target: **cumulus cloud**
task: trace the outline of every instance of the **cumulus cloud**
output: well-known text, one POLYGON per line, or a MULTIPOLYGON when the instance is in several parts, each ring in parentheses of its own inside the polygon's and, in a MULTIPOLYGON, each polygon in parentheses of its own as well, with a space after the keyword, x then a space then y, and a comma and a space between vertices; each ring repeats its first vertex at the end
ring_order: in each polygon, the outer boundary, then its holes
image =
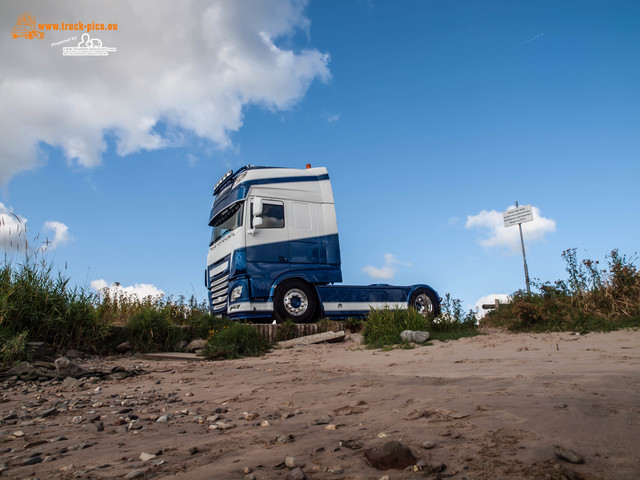
POLYGON ((491 309, 483 309, 482 306, 484 304, 495 304, 495 300, 498 299, 500 303, 509 303, 509 295, 505 294, 496 293, 483 296, 477 300, 474 306, 478 311, 477 317, 480 318, 484 317, 491 309))
POLYGON ((123 286, 116 282, 109 284, 103 279, 99 279, 91 282, 90 287, 98 292, 102 295, 108 294, 109 297, 117 299, 122 297, 135 298, 142 300, 149 297, 154 298, 158 298, 164 296, 164 292, 153 284, 137 283, 131 286, 123 286))
POLYGON ((56 221, 46 221, 43 227, 42 231, 46 238, 44 248, 46 249, 53 248, 57 248, 60 246, 66 245, 71 239, 68 226, 63 223, 56 221), (51 233, 52 237, 49 237, 48 233, 51 233))
POLYGON ((26 224, 28 219, 14 213, 12 208, 0 203, 0 240, 2 247, 5 252, 18 251, 26 251, 28 247, 27 229, 26 224))
POLYGON ((411 266, 411 263, 401 261, 393 254, 387 252, 384 256, 385 262, 382 267, 377 267, 370 265, 363 267, 362 271, 375 279, 382 279, 386 280, 391 279, 394 277, 397 270, 396 265, 407 266, 411 266))
MULTIPOLYGON (((518 226, 504 227, 502 212, 482 210, 478 215, 468 216, 465 226, 469 229, 476 228, 487 231, 487 235, 477 240, 482 246, 491 247, 506 247, 510 253, 516 254, 521 250, 519 231, 518 226)), ((526 243, 545 241, 545 235, 556 230, 556 221, 542 216, 539 207, 532 207, 533 221, 522 224, 523 235, 526 243)), ((512 204, 507 210, 515 208, 512 204)))
MULTIPOLYGON (((329 80, 328 55, 312 48, 297 51, 287 46, 294 34, 301 31, 308 35, 310 23, 305 14, 306 0, 244 0, 240 2, 221 0, 151 0, 96 2, 77 0, 62 2, 35 0, 28 5, 37 23, 92 21, 117 24, 117 31, 91 31, 92 38, 99 38, 103 46, 117 49, 106 57, 66 57, 61 54, 64 46, 76 46, 83 32, 75 31, 45 31, 45 39, 8 38, 0 43, 0 60, 3 66, 0 83, 0 182, 6 183, 18 172, 36 168, 44 159, 39 147, 43 143, 61 148, 68 162, 90 167, 100 164, 109 138, 119 155, 179 145, 190 135, 202 137, 222 149, 231 145, 229 134, 242 127, 244 111, 249 104, 275 111, 290 108, 304 96, 313 80, 329 80), (75 35, 78 40, 58 45, 52 43, 64 41, 75 35)), ((23 13, 24 6, 17 2, 1 2, 0 17, 10 23, 23 13)))
POLYGON ((28 252, 39 251, 43 252, 60 247, 68 243, 72 238, 69 232, 68 226, 61 222, 55 221, 49 221, 45 222, 41 230, 41 234, 30 241, 27 228, 27 218, 13 212, 13 208, 0 203, 0 247, 6 252, 28 252), (40 245, 35 248, 35 244, 40 245))

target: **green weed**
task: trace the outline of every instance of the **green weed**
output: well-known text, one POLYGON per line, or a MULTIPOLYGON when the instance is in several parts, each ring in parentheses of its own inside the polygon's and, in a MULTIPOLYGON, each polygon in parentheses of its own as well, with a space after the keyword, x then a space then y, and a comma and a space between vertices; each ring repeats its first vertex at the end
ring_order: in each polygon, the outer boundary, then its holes
POLYGON ((223 359, 233 359, 248 356, 258 356, 268 351, 270 347, 269 343, 256 329, 249 325, 239 323, 235 323, 230 326, 215 334, 208 342, 203 351, 203 355, 207 358, 216 360, 223 359))

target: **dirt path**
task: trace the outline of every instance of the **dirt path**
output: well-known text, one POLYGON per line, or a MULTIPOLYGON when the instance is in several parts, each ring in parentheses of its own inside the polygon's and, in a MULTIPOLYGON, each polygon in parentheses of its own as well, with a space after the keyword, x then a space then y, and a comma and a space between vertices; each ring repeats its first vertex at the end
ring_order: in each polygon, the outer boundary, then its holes
POLYGON ((1 478, 122 478, 221 479, 246 478, 281 479, 290 470, 282 465, 287 456, 295 457, 308 479, 409 479, 417 478, 494 479, 499 478, 640 479, 640 331, 623 331, 604 334, 492 334, 408 350, 376 351, 362 349, 354 341, 277 350, 261 358, 216 362, 151 361, 132 358, 95 359, 82 364, 107 369, 116 365, 141 368, 148 373, 122 380, 93 379, 69 391, 60 385, 31 382, 2 384, 0 411, 0 462, 1 478), (400 441, 428 464, 421 472, 378 471, 365 462, 364 450, 394 440, 400 441), (587 462, 577 466, 555 457, 554 444, 580 453, 587 462), (146 461, 139 460, 143 452, 157 456, 146 461))

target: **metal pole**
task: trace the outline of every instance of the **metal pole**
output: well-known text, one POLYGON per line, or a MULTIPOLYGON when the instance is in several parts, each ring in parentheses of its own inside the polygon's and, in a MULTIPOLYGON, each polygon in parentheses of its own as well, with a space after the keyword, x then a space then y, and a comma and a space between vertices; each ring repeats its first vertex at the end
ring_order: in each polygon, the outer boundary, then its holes
MULTIPOLYGON (((526 259, 525 249, 522 230, 521 223, 518 224, 519 230, 521 242, 523 256, 524 264, 524 269, 525 277, 527 292, 529 294, 531 293, 530 286, 530 282, 527 264, 526 259)), ((518 201, 516 201, 516 209, 518 206, 518 201)))

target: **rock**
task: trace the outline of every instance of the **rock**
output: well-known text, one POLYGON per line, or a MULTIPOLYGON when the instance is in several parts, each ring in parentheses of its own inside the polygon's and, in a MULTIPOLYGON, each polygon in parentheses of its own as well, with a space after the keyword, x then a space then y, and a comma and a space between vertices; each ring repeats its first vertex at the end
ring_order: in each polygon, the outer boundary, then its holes
POLYGON ((336 428, 337 428, 335 424, 329 424, 325 426, 325 430, 336 430, 336 428))
POLYGON ((329 416, 326 416, 316 419, 314 423, 317 425, 325 425, 331 423, 332 418, 329 416))
POLYGON ((13 431, 11 435, 17 438, 20 438, 25 436, 25 433, 23 431, 19 430, 17 431, 13 431))
POLYGON ((168 421, 169 417, 169 416, 165 414, 165 415, 160 416, 156 421, 156 423, 164 423, 168 421))
POLYGON ((85 369, 81 367, 77 364, 64 357, 58 357, 54 363, 58 374, 65 377, 71 377, 76 378, 87 373, 85 369))
POLYGON ((417 343, 423 343, 428 340, 430 335, 429 332, 423 331, 416 331, 406 330, 401 332, 400 336, 403 341, 417 343))
POLYGON ((253 471, 251 467, 245 467, 242 469, 242 473, 246 475, 252 473, 253 471))
POLYGON ((326 332, 320 333, 278 342, 278 346, 285 348, 293 347, 299 345, 307 345, 325 342, 334 342, 343 341, 345 337, 345 331, 335 332, 328 331, 326 332))
POLYGON ((306 480, 306 476, 302 470, 298 467, 297 467, 285 474, 285 480, 306 480))
POLYGON ((142 470, 135 469, 128 473, 124 478, 140 478, 144 476, 146 471, 142 470))
POLYGON ((138 420, 132 420, 127 427, 127 430, 131 431, 132 430, 141 430, 143 427, 142 423, 138 420))
POLYGON ((266 427, 270 426, 270 423, 266 420, 265 420, 261 422, 260 426, 262 427, 266 427))
POLYGON ((287 456, 285 459, 285 466, 288 468, 293 469, 299 467, 304 467, 304 463, 297 458, 292 456, 287 456))
POLYGON ((187 352, 193 353, 197 350, 202 349, 206 346, 207 342, 206 340, 200 339, 195 339, 185 346, 184 349, 187 352))
POLYGON ((24 445, 23 449, 28 449, 45 444, 50 443, 46 440, 39 440, 31 442, 30 442, 24 445))
POLYGON ((567 449, 561 446, 555 445, 555 455, 559 458, 575 464, 582 464, 586 462, 583 456, 569 449, 567 449))
POLYGON ((0 473, 9 469, 8 465, 6 463, 2 463, 1 465, 0 463, 0 473))
POLYGON ((117 351, 121 353, 125 353, 132 350, 133 348, 130 342, 126 341, 122 343, 115 347, 117 351))
POLYGON ((403 469, 409 466, 415 465, 416 459, 409 448, 396 441, 392 441, 380 446, 365 450, 365 457, 368 459, 372 466, 380 470, 399 469, 403 469))
POLYGON ((56 407, 53 407, 42 410, 36 416, 39 418, 44 418, 57 415, 59 413, 56 407))
POLYGON ((104 431, 104 425, 102 421, 97 421, 99 422, 94 422, 86 424, 83 428, 84 431, 90 433, 96 433, 104 431))
POLYGON ((78 350, 73 349, 69 349, 66 353, 66 357, 72 359, 81 359, 86 358, 87 355, 83 352, 78 350))
POLYGON ((423 441, 422 447, 426 449, 432 449, 435 447, 435 443, 429 441, 425 441, 424 443, 423 441))
POLYGON ((34 465, 42 462, 42 458, 41 458, 40 454, 27 458, 22 461, 22 465, 34 465))
POLYGON ((243 413, 243 418, 246 420, 250 421, 255 419, 258 415, 254 413, 244 412, 243 413))
POLYGON ((146 462, 150 460, 157 458, 158 457, 154 454, 153 454, 142 452, 139 458, 141 461, 146 462))
POLYGON ((81 387, 83 385, 83 381, 81 379, 77 379, 72 377, 66 377, 63 381, 61 385, 62 389, 69 390, 70 390, 81 387))
POLYGON ((173 349, 177 352, 182 352, 184 349, 188 344, 188 342, 184 340, 183 340, 175 343, 173 349))

